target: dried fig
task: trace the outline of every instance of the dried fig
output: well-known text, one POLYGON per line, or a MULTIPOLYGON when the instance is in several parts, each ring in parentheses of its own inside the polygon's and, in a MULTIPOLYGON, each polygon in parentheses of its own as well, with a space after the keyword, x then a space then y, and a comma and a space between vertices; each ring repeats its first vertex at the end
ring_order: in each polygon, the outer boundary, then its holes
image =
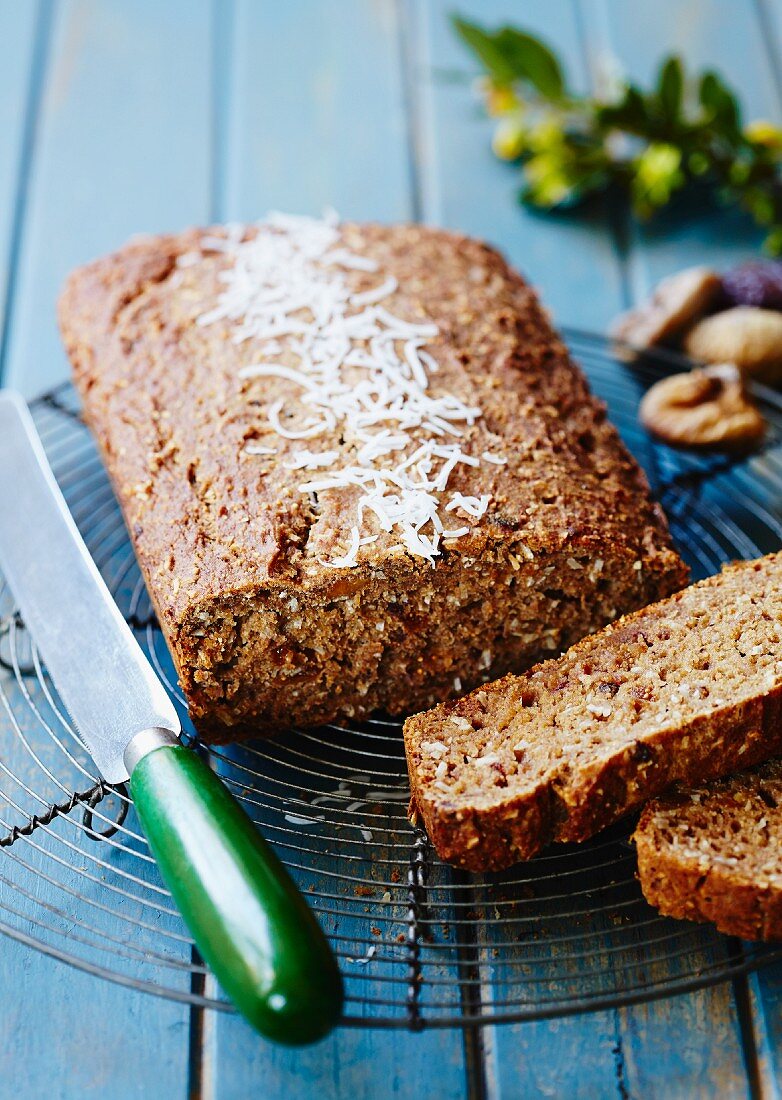
POLYGON ((782 313, 745 305, 715 314, 700 321, 685 335, 684 348, 692 358, 704 363, 718 363, 729 362, 735 364, 742 373, 765 381, 774 382, 782 379, 782 313))
POLYGON ((639 418, 651 433, 670 444, 689 447, 716 447, 726 449, 745 449, 760 441, 766 430, 765 419, 746 394, 740 372, 731 364, 722 364, 667 377, 654 384, 646 393, 640 405, 639 418))
POLYGON ((678 335, 689 324, 704 314, 721 293, 721 280, 717 273, 706 267, 694 267, 670 276, 659 283, 648 302, 619 316, 610 328, 611 335, 637 348, 646 348, 665 342, 678 335))
POLYGON ((752 260, 744 263, 728 271, 722 276, 723 294, 725 302, 730 306, 744 305, 776 310, 782 310, 782 263, 778 260, 752 260))

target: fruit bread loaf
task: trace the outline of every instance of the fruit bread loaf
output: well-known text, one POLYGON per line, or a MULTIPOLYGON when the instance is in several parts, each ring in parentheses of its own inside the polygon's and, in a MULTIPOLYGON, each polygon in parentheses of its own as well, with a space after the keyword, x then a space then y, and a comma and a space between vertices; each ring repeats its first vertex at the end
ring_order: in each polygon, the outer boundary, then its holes
POLYGON ((405 739, 414 810, 419 813, 441 858, 472 870, 500 868, 533 855, 552 840, 581 841, 675 782, 695 783, 756 764, 782 752, 782 552, 758 560, 730 565, 723 572, 616 622, 574 646, 561 657, 539 665, 520 677, 509 676, 407 721, 405 739))
POLYGON ((637 846, 640 882, 646 899, 665 915, 699 921, 712 921, 724 933, 748 939, 782 939, 782 761, 773 761, 747 772, 684 791, 678 789, 645 806, 634 837, 637 846))
POLYGON ((316 722, 383 709, 398 713, 422 708, 509 669, 518 669, 686 582, 686 573, 644 479, 526 284, 492 249, 466 237, 417 226, 386 227, 274 215, 261 225, 224 227, 140 240, 73 273, 60 299, 60 322, 87 420, 100 446, 195 722, 214 741, 252 727, 316 722))

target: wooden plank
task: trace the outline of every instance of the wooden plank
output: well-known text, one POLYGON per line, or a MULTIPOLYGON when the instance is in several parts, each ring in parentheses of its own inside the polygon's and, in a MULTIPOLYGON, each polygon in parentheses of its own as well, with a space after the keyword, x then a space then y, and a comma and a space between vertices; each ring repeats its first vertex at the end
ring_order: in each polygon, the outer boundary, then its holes
MULTIPOLYGON (((782 965, 776 964, 764 968, 749 978, 748 985, 758 1063, 758 1080, 763 1097, 776 1100, 782 1095, 782 979, 782 965)), ((782 0, 760 0, 758 8, 766 51, 774 82, 776 94, 775 108, 769 117, 779 120, 779 103, 782 96, 782 0)))
MULTIPOLYGON (((618 1012, 609 1023, 605 1015, 497 1030, 486 1035, 495 1077, 490 1078, 499 1095, 533 1093, 547 1077, 534 1053, 539 1049, 562 1050, 563 1057, 544 1060, 549 1082, 555 1093, 582 1095, 625 1089, 630 1095, 656 1095, 659 1081, 671 1095, 703 1092, 716 1081, 725 1081, 726 1095, 744 1095, 746 1091, 738 1023, 732 1000, 723 993, 707 992, 680 997, 664 1004, 618 1012), (666 1076, 659 1071, 659 1048, 637 1038, 644 1033, 671 1034, 682 1031, 694 1037, 666 1076), (724 1037, 717 1054, 705 1038, 698 1038, 697 1023, 713 1016, 713 1025, 724 1037), (576 1059, 563 1056, 567 1048, 578 1051, 576 1059)), ((470 94, 466 86, 435 83, 429 94, 433 102, 430 135, 438 150, 434 170, 445 183, 428 187, 436 197, 434 211, 436 218, 510 244, 511 256, 530 273, 548 302, 554 302, 556 317, 599 329, 622 305, 625 270, 623 249, 610 231, 610 221, 602 225, 540 217, 513 208, 510 195, 500 193, 497 181, 505 169, 493 161, 486 148, 488 124, 478 116, 470 122, 470 94)), ((523 20, 514 5, 500 3, 462 6, 462 10, 487 23, 522 22, 554 43, 583 84, 588 77, 579 64, 583 43, 572 8, 525 4, 523 20)), ((452 69, 459 61, 444 21, 445 5, 431 4, 427 26, 431 67, 452 69)), ((633 28, 635 49, 656 57, 661 47, 651 25, 658 17, 657 9, 645 9, 644 34, 637 34, 636 6, 620 5, 625 22, 633 28)), ((502 996, 492 989, 492 927, 485 929, 484 970, 488 975, 487 996, 502 996)), ((594 40, 595 22, 594 4, 581 8, 586 41, 594 40)), ((613 11, 603 12, 602 27, 612 26, 613 11)), ((697 948, 687 960, 688 968, 699 964, 697 948)), ((586 989, 591 985, 588 974, 580 976, 586 989)), ((676 978, 677 968, 674 962, 667 977, 676 978)))
MULTIPOLYGON (((0 1077, 28 1096, 50 1096, 53 1086, 62 1097, 115 1095, 123 1098, 186 1094, 189 1070, 189 1012, 187 1006, 130 990, 57 962, 25 945, 3 938, 0 948, 0 1012, 4 1021, 4 1041, 0 1046, 0 1077)), ((91 965, 188 992, 190 947, 169 896, 162 891, 155 864, 145 856, 132 815, 111 842, 97 842, 86 833, 79 808, 3 848, 0 864, 0 920, 17 931, 91 965), (152 961, 156 951, 166 955, 164 969, 152 961)), ((38 678, 0 670, 0 818, 2 835, 68 797, 69 792, 90 788, 94 769, 77 739, 56 714, 38 678)), ((104 514, 99 498, 111 500, 106 480, 89 448, 78 449, 84 460, 75 464, 73 451, 58 448, 54 472, 67 475, 66 494, 77 493, 76 520, 96 532, 104 514), (99 471, 98 487, 91 488, 99 471)), ((110 505, 115 522, 89 542, 106 579, 125 577, 117 590, 123 598, 130 578, 120 571, 130 553, 115 503, 110 505)), ((55 411, 39 410, 39 425, 46 446, 71 422, 55 411)), ((12 649, 4 638, 3 655, 7 662, 12 649)), ((25 665, 26 640, 18 645, 25 665)), ((111 810, 105 805, 95 811, 99 816, 111 810)))
MULTIPOLYGON (((619 0, 583 0, 584 20, 593 30, 589 47, 593 65, 599 64, 600 56, 613 55, 637 80, 649 82, 663 53, 680 52, 691 72, 707 67, 716 68, 740 93, 747 121, 758 117, 780 121, 779 97, 762 26, 753 5, 738 6, 719 0, 668 0, 656 5, 628 5, 619 0)), ((664 216, 635 230, 630 267, 634 297, 642 297, 664 275, 695 262, 724 267, 757 253, 763 236, 747 216, 724 209, 707 209, 695 202, 685 204, 680 216, 664 216)))
POLYGON ((0 1067, 4 1081, 12 1083, 18 1095, 30 1097, 59 1097, 65 1100, 98 1100, 110 1094, 115 1100, 146 1100, 151 1096, 186 1098, 188 1030, 181 1007, 170 1003, 154 1008, 148 995, 118 990, 87 974, 81 973, 23 947, 4 941, 0 946, 0 978, 6 991, 0 1067))
MULTIPOLYGON (((329 934, 333 935, 345 980, 347 1016, 360 1019, 382 1016, 406 1023, 407 964, 405 943, 407 912, 407 869, 414 836, 404 816, 407 788, 402 751, 398 742, 385 741, 379 754, 372 749, 373 740, 345 732, 324 736, 290 733, 255 748, 238 746, 215 751, 216 766, 285 861, 329 934), (363 775, 352 774, 360 751, 363 775)), ((464 1086, 462 1042, 458 1032, 428 1032, 422 1037, 397 1032, 393 1046, 406 1052, 389 1067, 387 1037, 380 1031, 353 1027, 336 1033, 311 1052, 268 1051, 267 1087, 284 1095, 309 1096, 316 1079, 325 1097, 409 1095, 433 1058, 442 1064, 442 1089, 445 1096, 460 1096, 464 1086)), ((230 1097, 243 1094, 256 1077, 261 1056, 256 1038, 234 1017, 209 1016, 204 1025, 204 1077, 206 1094, 230 1097)), ((423 1018, 429 1017, 431 1000, 448 1002, 454 1015, 460 1010, 453 961, 457 949, 439 932, 449 913, 447 868, 431 868, 427 888, 430 934, 421 944, 423 983, 420 992, 423 1018)), ((215 985, 209 977, 206 988, 214 995, 215 985)))
MULTIPOLYGON (((561 215, 545 217, 520 206, 515 198, 519 185, 518 168, 498 162, 490 148, 493 123, 486 118, 471 86, 479 67, 456 38, 448 22, 454 6, 446 0, 431 0, 425 5, 410 5, 410 13, 421 17, 416 30, 417 55, 413 58, 417 81, 416 115, 421 132, 424 219, 474 234, 498 246, 535 283, 558 323, 600 330, 623 303, 622 271, 608 227, 609 218, 605 210, 581 217, 561 215)), ((576 11, 572 3, 552 4, 544 0, 525 3, 522 8, 508 0, 475 1, 456 5, 461 14, 492 27, 505 22, 523 23, 556 47, 565 61, 572 87, 583 90, 588 80, 576 11)))
MULTIPOLYGON (((274 207, 296 212, 319 213, 328 203, 350 218, 390 221, 412 217, 416 207, 408 152, 398 7, 394 0, 349 0, 336 6, 310 0, 292 6, 238 2, 232 19, 217 31, 224 60, 218 87, 217 145, 225 154, 219 172, 217 213, 222 219, 255 219, 274 207)), ((289 1051, 263 1044, 238 1018, 208 1013, 204 1021, 204 1094, 226 1100, 239 1096, 275 1095, 297 1098, 413 1096, 437 1072, 436 1094, 446 1098, 464 1095, 465 1071, 462 1035, 457 1031, 429 1031, 421 1035, 356 1028, 341 1029, 312 1049, 289 1051)), ((336 929, 327 911, 320 916, 328 930, 359 939, 373 923, 384 931, 383 947, 363 966, 344 961, 352 997, 399 997, 398 987, 381 982, 384 975, 400 975, 400 963, 383 962, 383 956, 403 949, 384 943, 395 938, 384 921, 387 908, 403 936, 404 907, 396 904, 400 888, 390 881, 377 886, 392 899, 355 905, 350 887, 334 879, 335 893, 348 888, 348 893, 330 904, 344 912, 336 929)), ((390 877, 383 860, 397 858, 403 896, 408 854, 393 834, 372 824, 371 852, 355 865, 357 889, 362 876, 379 882, 390 877)), ((314 832, 309 843, 314 850, 326 841, 324 854, 297 855, 286 847, 282 856, 327 872, 335 844, 349 855, 356 850, 342 831, 324 839, 314 832)), ((256 809, 272 842, 289 845, 291 828, 280 817, 274 782, 259 786, 260 798, 271 803, 271 810, 256 809)), ((355 999, 347 1005, 350 1013, 372 1015, 389 1009, 362 1007, 355 999)), ((315 771, 330 772, 331 765, 319 760, 315 771)), ((331 831, 333 809, 324 806, 331 831)), ((439 973, 436 963, 427 972, 439 973)))
MULTIPOLYGON (((187 1091, 189 1012, 183 1005, 126 989, 90 974, 81 972, 5 936, 0 937, 0 1010, 3 1020, 3 1041, 0 1045, 0 1076, 24 1096, 102 1097, 107 1094, 128 1100, 157 1095, 184 1097, 187 1091)), ((136 862, 84 839, 77 811, 71 820, 3 850, 0 889, 0 919, 27 934, 111 968, 117 965, 113 952, 122 949, 122 936, 132 942, 132 926, 91 907, 90 899, 128 913, 128 906, 111 897, 102 882, 120 882, 115 873, 92 862, 93 857, 108 861, 110 866, 138 870, 136 862), (75 940, 85 935, 97 945, 105 934, 121 937, 119 944, 92 951, 75 940), (55 935, 41 929, 40 922, 59 928, 55 935), (93 882, 79 872, 80 866, 96 877, 93 882), (84 931, 83 922, 87 920, 96 931, 84 931), (64 915, 52 914, 51 905, 64 915), (76 889, 75 899, 66 889, 76 889)), ((4 720, 0 729, 3 764, 47 799, 61 800, 4 720)), ((12 815, 6 797, 12 798, 28 812, 42 812, 43 806, 21 794, 18 786, 6 781, 0 803, 0 816, 6 824, 12 815)), ((156 921, 154 907, 146 911, 156 921)))
MULTIPOLYGON (((480 235, 499 245, 534 281, 557 320, 596 329, 623 305, 622 266, 603 218, 581 222, 571 219, 545 218, 519 207, 513 195, 518 185, 517 171, 496 161, 490 149, 491 122, 484 118, 467 79, 444 75, 477 71, 448 26, 449 3, 432 1, 427 7, 425 23, 419 27, 417 69, 419 111, 427 123, 422 189, 427 198, 426 219, 480 235)), ((488 1096, 566 1095, 579 1096, 611 1095, 616 1091, 615 1024, 612 1012, 574 1018, 486 1028, 483 1038, 488 1096)), ((495 0, 490 3, 461 4, 460 12, 485 24, 522 23, 555 45, 565 59, 574 85, 583 88, 587 79, 578 20, 573 5, 524 4, 523 18, 514 4, 495 0)), ((486 919, 478 934, 484 979, 481 991, 484 1001, 498 1001, 497 1012, 502 1011, 502 1001, 517 995, 500 984, 511 975, 524 973, 524 948, 503 947, 495 960, 494 943, 532 934, 522 926, 493 925, 489 900, 497 891, 479 888, 478 914, 486 919)), ((509 892, 513 914, 525 895, 509 892)))
POLYGON ((215 1028, 219 1030, 217 1063, 207 1059, 205 1077, 206 1095, 231 1100, 236 1097, 275 1097, 338 1100, 350 1097, 360 1100, 389 1100, 393 1097, 402 1100, 424 1094, 443 1100, 459 1100, 466 1095, 461 1042, 457 1032, 426 1031, 421 1034, 361 1029, 341 1030, 314 1047, 291 1051, 261 1043, 245 1024, 236 1017, 220 1018, 209 1016, 206 1027, 206 1051, 214 1050, 215 1028))
POLYGON ((32 142, 32 127, 28 109, 32 104, 37 76, 33 69, 39 4, 30 3, 20 6, 12 0, 0 0, 0 136, 2 140, 3 155, 0 159, 0 373, 2 369, 2 336, 10 286, 9 274, 18 245, 14 232, 23 190, 27 156, 32 142))
POLYGON ((412 216, 397 8, 393 0, 368 4, 359 0, 345 0, 337 6, 316 0, 302 0, 295 6, 238 1, 235 20, 223 38, 234 47, 222 76, 228 82, 224 94, 230 106, 225 133, 224 198, 220 216, 253 221, 272 207, 296 213, 318 214, 329 203, 350 219, 400 220, 412 216))
POLYGON ((706 995, 689 994, 635 1007, 622 1012, 619 1035, 628 1093, 655 1100, 709 1100, 716 1096, 733 1099, 752 1096, 742 1055, 737 1009, 730 984, 723 984, 708 991, 706 995))
MULTIPOLYGON (((634 78, 648 82, 662 54, 678 51, 692 69, 715 66, 740 92, 748 117, 779 117, 776 87, 755 9, 748 6, 740 9, 716 0, 692 0, 687 5, 665 0, 651 9, 648 5, 629 6, 615 1, 586 0, 583 7, 591 58, 594 66, 601 52, 609 51, 634 78)), ((622 1010, 621 1035, 630 1088, 644 1095, 745 1095, 749 1086, 743 1053, 739 1011, 730 986, 723 986, 650 1005, 622 1010), (657 1055, 656 1048, 673 1034, 687 1037, 663 1063, 657 1055)), ((645 294, 663 275, 695 262, 724 267, 758 251, 761 234, 743 217, 724 211, 701 212, 690 207, 681 218, 661 218, 657 224, 637 227, 631 236, 628 267, 635 299, 645 294)), ((752 1031, 752 1021, 745 1018, 744 1025, 752 1031)))
POLYGON ((751 1009, 755 1025, 755 1036, 758 1070, 757 1074, 760 1092, 764 1100, 778 1100, 782 1093, 782 1004, 782 966, 775 965, 765 968, 760 972, 749 977, 748 988, 751 1009))
MULTIPOLYGON (((56 8, 40 116, 36 123, 26 201, 17 205, 28 215, 19 228, 20 251, 9 327, 7 381, 30 393, 64 376, 66 369, 54 323, 54 300, 60 281, 71 266, 120 243, 132 232, 167 228, 208 217, 210 106, 208 90, 211 9, 207 1, 161 5, 139 0, 131 4, 68 0, 56 8)), ((0 1055, 2 1078, 29 1095, 98 1096, 109 1091, 122 1098, 187 1094, 190 1014, 186 1006, 134 992, 64 966, 6 939, 0 953, 0 1010, 6 1023, 6 1039, 0 1055)), ((138 858, 113 847, 108 854, 87 843, 83 857, 69 845, 80 839, 77 825, 65 821, 46 839, 47 851, 20 840, 2 861, 15 872, 1 892, 4 905, 16 905, 29 921, 20 918, 22 930, 32 931, 45 906, 53 924, 61 928, 69 909, 68 880, 82 865, 94 878, 80 883, 78 913, 89 912, 95 931, 95 949, 82 947, 90 961, 107 965, 107 954, 96 945, 104 934, 122 936, 128 924, 98 908, 107 898, 126 915, 153 913, 147 936, 126 935, 131 952, 141 946, 157 926, 173 958, 189 962, 187 944, 163 937, 169 917, 147 901, 107 894, 106 884, 137 868, 138 858), (106 858, 112 870, 94 861, 106 858)), ((0 758, 36 790, 45 780, 41 769, 0 718, 3 749, 0 758)), ((171 978, 188 988, 186 968, 171 978)), ((20 17, 34 5, 13 5, 20 17)), ((139 898, 156 898, 139 884, 139 898)), ((147 872, 156 883, 154 868, 141 866, 147 872)))
MULTIPOLYGON (((751 1024, 754 1045, 757 1053, 757 1080, 762 1097, 777 1098, 782 1094, 780 1083, 782 1079, 782 966, 776 964, 765 968, 748 978, 748 991, 752 1015, 751 1024)), ((763 73, 763 98, 751 104, 753 116, 764 117, 779 122, 782 115, 782 51, 782 0, 759 0, 757 7, 762 48, 759 58, 763 73)), ((746 60, 739 70, 744 74, 752 67, 745 47, 733 62, 738 69, 742 57, 746 60)), ((758 49, 754 41, 750 48, 758 49)))
POLYGON ((66 0, 55 9, 51 65, 47 74, 27 200, 27 219, 21 229, 21 252, 9 336, 6 382, 32 395, 66 376, 67 366, 56 329, 54 306, 63 278, 72 267, 122 244, 132 234, 169 230, 208 218, 210 201, 210 5, 208 0, 172 0, 164 5, 152 0, 66 0))

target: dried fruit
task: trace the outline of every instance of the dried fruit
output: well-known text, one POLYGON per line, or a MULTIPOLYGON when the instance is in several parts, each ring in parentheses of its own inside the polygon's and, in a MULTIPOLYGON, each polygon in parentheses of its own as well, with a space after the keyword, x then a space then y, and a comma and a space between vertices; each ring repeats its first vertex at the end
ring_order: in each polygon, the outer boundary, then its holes
POLYGON ((649 389, 641 402, 639 415, 642 422, 655 436, 673 445, 692 447, 713 447, 729 449, 745 449, 760 441, 766 430, 765 419, 746 394, 741 374, 733 364, 721 364, 663 378, 649 389))
POLYGON ((747 262, 725 273, 722 280, 725 300, 729 306, 744 305, 782 311, 782 261, 755 260, 747 262))
POLYGON ((715 314, 700 321, 685 335, 684 349, 695 360, 706 363, 734 363, 742 373, 765 381, 774 382, 782 379, 782 314, 775 311, 746 306, 740 306, 715 314))
POLYGON ((721 290, 721 281, 717 273, 706 267, 694 267, 672 275, 659 283, 649 301, 642 306, 620 315, 611 327, 611 334, 636 348, 647 348, 667 341, 678 335, 690 323, 703 315, 717 298, 721 290))

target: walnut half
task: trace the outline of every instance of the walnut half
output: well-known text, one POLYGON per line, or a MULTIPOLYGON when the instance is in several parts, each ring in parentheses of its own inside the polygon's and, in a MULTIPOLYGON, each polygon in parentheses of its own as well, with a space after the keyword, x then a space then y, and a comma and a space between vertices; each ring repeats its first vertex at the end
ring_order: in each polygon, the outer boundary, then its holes
POLYGON ((725 449, 745 449, 759 442, 765 433, 767 422, 746 394, 740 372, 733 364, 721 364, 667 377, 654 384, 646 393, 640 405, 640 419, 651 433, 669 444, 691 447, 715 447, 725 449))

